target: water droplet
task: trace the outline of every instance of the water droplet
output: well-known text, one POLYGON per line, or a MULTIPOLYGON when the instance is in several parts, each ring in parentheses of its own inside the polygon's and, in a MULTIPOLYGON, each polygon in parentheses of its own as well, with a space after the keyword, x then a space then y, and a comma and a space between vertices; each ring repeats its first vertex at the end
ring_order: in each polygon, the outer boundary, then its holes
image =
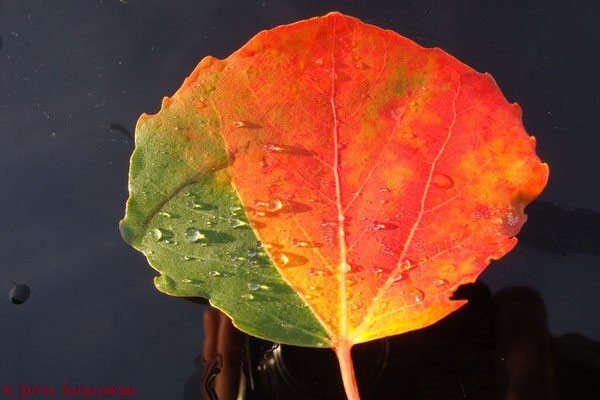
POLYGON ((392 281, 392 283, 396 283, 402 280, 404 276, 401 274, 397 274, 392 281))
POLYGON ((409 287, 408 289, 410 290, 407 294, 408 297, 411 297, 418 303, 424 300, 425 296, 425 293, 421 290, 417 288, 413 287, 409 287))
POLYGON ((261 285, 260 284, 258 281, 252 280, 248 282, 247 287, 250 290, 255 291, 259 289, 261 285))
POLYGON ((181 282, 186 283, 191 283, 192 281, 191 279, 185 278, 181 280, 183 281, 181 282))
POLYGON ((315 276, 317 274, 317 270, 313 268, 310 268, 308 272, 309 275, 311 276, 315 276))
POLYGON ((382 273, 382 269, 378 268, 374 268, 373 267, 372 272, 378 275, 382 273))
POLYGON ((209 275, 212 277, 216 277, 221 275, 221 273, 219 271, 213 270, 209 272, 209 275))
POLYGON ((386 228, 386 225, 382 223, 377 222, 373 222, 371 226, 371 229, 376 231, 378 230, 382 230, 386 228))
POLYGON ((399 136, 399 137, 401 140, 405 140, 407 141, 415 138, 417 136, 411 132, 402 132, 399 136))
POLYGON ((169 213, 164 211, 162 211, 157 214, 160 216, 166 217, 169 218, 173 216, 169 213))
POLYGON ((264 246, 263 242, 261 241, 257 241, 256 245, 257 249, 262 249, 264 246))
POLYGON ((155 252, 152 250, 150 250, 146 253, 149 255, 153 255, 155 252))
POLYGON ((182 257, 181 255, 181 260, 184 261, 194 260, 192 259, 194 258, 184 255, 182 257))
POLYGON ((238 219, 232 219, 229 221, 229 225, 233 228, 236 228, 242 226, 247 224, 245 222, 238 219))
POLYGON ((320 65, 324 64, 323 63, 323 59, 322 58, 318 58, 315 60, 315 64, 320 65))
POLYGON ((200 240, 205 238, 205 235, 200 232, 197 228, 191 228, 187 229, 184 234, 184 240, 189 243, 195 243, 199 241, 200 240))
POLYGON ((163 242, 161 243, 166 244, 172 244, 175 242, 172 242, 172 241, 168 239, 165 239, 161 241, 163 242))
POLYGON ((380 187, 379 190, 381 192, 390 192, 391 190, 391 189, 384 187, 380 187))
POLYGON ((280 325, 283 329, 286 329, 287 328, 287 324, 285 322, 281 322, 280 325))
POLYGON ((202 204, 197 202, 193 200, 189 200, 186 204, 188 208, 189 208, 193 210, 197 210, 202 208, 202 204))
POLYGON ((194 106, 197 111, 199 111, 203 109, 206 105, 202 98, 200 99, 199 99, 194 102, 194 106))
POLYGON ((263 149, 267 152, 271 153, 272 152, 279 152, 283 150, 283 148, 282 147, 270 142, 263 144, 263 149))
POLYGON ((161 229, 157 228, 156 228, 149 230, 148 234, 153 240, 158 241, 163 237, 163 233, 161 229))
POLYGON ((502 218, 497 217, 499 218, 494 218, 489 221, 492 223, 498 225, 503 223, 503 222, 502 218))
POLYGON ((255 249, 251 249, 247 251, 249 252, 247 253, 249 257, 255 257, 257 254, 257 250, 255 249))
POLYGON ((320 223, 320 225, 326 227, 324 226, 328 226, 329 222, 325 220, 321 220, 320 223))
POLYGON ((283 252, 277 251, 273 253, 273 261, 275 261, 277 263, 282 265, 282 266, 288 263, 289 261, 289 259, 283 252))
POLYGON ((232 262, 237 260, 238 258, 238 256, 236 255, 230 255, 229 257, 229 261, 233 261, 232 262))
POLYGON ((449 189, 453 187, 454 183, 454 182, 451 177, 445 174, 439 173, 435 173, 432 178, 432 184, 437 187, 443 189, 449 189))
POLYGON ((363 64, 360 62, 359 62, 355 64, 355 68, 359 70, 363 69, 363 64))
POLYGON ((250 300, 254 299, 254 295, 253 295, 250 293, 245 293, 241 296, 243 299, 250 300))
POLYGON ((398 266, 401 270, 406 271, 412 268, 413 266, 411 261, 407 259, 398 263, 398 266))
POLYGON ((233 122, 233 126, 237 128, 241 128, 245 126, 245 123, 242 121, 238 120, 233 122))
POLYGON ((357 284, 357 281, 352 279, 347 279, 346 281, 346 285, 347 287, 351 287, 357 284))
POLYGON ((356 310, 361 308, 362 307, 362 303, 360 302, 356 302, 358 303, 354 303, 350 305, 350 309, 352 310, 356 310))
POLYGON ((269 212, 275 212, 281 209, 283 205, 281 201, 278 199, 274 198, 267 201, 265 205, 266 210, 269 212))
POLYGON ((351 269, 351 268, 350 264, 346 263, 342 263, 341 266, 342 271, 345 273, 349 272, 351 269))
POLYGON ((436 279, 432 282, 434 286, 439 287, 444 285, 448 283, 449 282, 443 279, 438 279, 440 278, 436 279))

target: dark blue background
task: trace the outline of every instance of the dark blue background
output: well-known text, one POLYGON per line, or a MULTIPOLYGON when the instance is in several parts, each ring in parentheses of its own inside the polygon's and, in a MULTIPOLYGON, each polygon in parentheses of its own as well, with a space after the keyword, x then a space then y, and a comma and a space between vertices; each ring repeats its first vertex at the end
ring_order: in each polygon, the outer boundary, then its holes
POLYGON ((502 2, 490 7, 483 2, 375 1, 354 4, 349 1, 133 1, 34 1, 0 0, 0 236, 0 287, 8 293, 11 279, 31 286, 31 300, 19 307, 0 301, 2 322, 0 384, 40 386, 69 384, 136 386, 137 399, 178 399, 203 345, 203 307, 161 294, 152 287, 153 272, 141 254, 126 245, 117 230, 127 196, 127 171, 133 142, 109 125, 120 123, 132 132, 139 114, 157 112, 163 95, 172 95, 201 58, 209 54, 224 59, 261 30, 337 10, 406 36, 426 47, 440 47, 480 72, 491 72, 508 100, 522 105, 525 127, 538 141, 538 155, 550 165, 550 182, 538 201, 527 210, 530 215, 518 247, 501 260, 493 263, 481 277, 493 290, 512 285, 527 285, 540 291, 548 307, 550 331, 555 335, 575 331, 600 340, 599 298, 600 268, 600 169, 598 165, 600 90, 599 1, 584 1, 553 6, 548 2, 502 2))

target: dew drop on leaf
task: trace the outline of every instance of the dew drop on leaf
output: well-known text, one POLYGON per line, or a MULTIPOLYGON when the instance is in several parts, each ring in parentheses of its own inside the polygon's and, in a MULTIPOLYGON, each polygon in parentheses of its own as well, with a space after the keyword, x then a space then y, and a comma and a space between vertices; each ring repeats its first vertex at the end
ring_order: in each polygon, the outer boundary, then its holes
POLYGON ((209 275, 212 277, 216 277, 221 275, 221 273, 219 271, 213 270, 209 272, 209 275))
POLYGON ((262 241, 257 241, 256 246, 258 249, 262 249, 264 246, 262 241))
POLYGON ((198 203, 193 200, 191 200, 186 203, 187 207, 193 210, 197 210, 202 208, 202 204, 198 203))
POLYGON ((156 241, 158 241, 163 237, 163 233, 161 229, 157 228, 152 228, 148 233, 149 237, 156 241))
POLYGON ((162 211, 157 214, 160 216, 166 217, 169 218, 173 216, 169 213, 164 211, 162 211))
POLYGON ((447 281, 443 279, 437 278, 439 279, 436 279, 432 282, 434 286, 439 287, 444 285, 447 284, 447 281))
POLYGON ((245 123, 242 121, 237 120, 239 121, 234 121, 233 124, 234 127, 241 128, 245 126, 245 123))
POLYGON ((233 228, 236 228, 241 226, 246 225, 246 223, 238 219, 232 219, 229 221, 229 225, 233 228))
POLYGON ((182 279, 182 282, 185 283, 191 283, 192 281, 192 280, 188 278, 186 278, 182 279))
POLYGON ((187 229, 184 234, 184 240, 189 243, 195 243, 205 238, 205 235, 200 232, 197 228, 191 228, 187 229))
POLYGON ((454 186, 454 182, 452 178, 445 174, 441 173, 436 173, 432 176, 432 180, 431 183, 435 186, 442 189, 449 189, 453 187, 454 186))
POLYGON ((371 229, 377 231, 377 230, 381 230, 386 228, 386 225, 382 223, 378 222, 373 222, 371 226, 371 229))
POLYGON ((249 252, 247 253, 249 257, 255 257, 257 254, 257 250, 255 249, 251 249, 247 251, 249 252))
POLYGON ((281 201, 278 199, 274 198, 267 201, 265 205, 265 209, 269 212, 275 212, 281 209, 283 205, 281 201))
POLYGON ((289 261, 289 259, 283 252, 277 251, 273 254, 273 261, 277 263, 277 264, 281 264, 282 266, 288 263, 289 261))
POLYGON ((260 284, 259 282, 255 280, 252 280, 248 282, 247 287, 249 290, 254 291, 258 290, 260 288, 260 284))
POLYGON ((267 152, 271 153, 274 152, 280 152, 282 151, 282 147, 270 142, 263 144, 263 149, 267 152))

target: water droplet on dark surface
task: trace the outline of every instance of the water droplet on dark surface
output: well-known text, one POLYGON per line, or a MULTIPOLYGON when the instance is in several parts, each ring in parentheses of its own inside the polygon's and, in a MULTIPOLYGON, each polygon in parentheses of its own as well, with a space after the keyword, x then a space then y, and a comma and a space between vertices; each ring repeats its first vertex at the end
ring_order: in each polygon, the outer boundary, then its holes
POLYGON ((9 301, 13 304, 18 305, 22 304, 27 301, 30 295, 30 289, 27 285, 23 284, 16 283, 12 281, 13 287, 9 291, 9 301))

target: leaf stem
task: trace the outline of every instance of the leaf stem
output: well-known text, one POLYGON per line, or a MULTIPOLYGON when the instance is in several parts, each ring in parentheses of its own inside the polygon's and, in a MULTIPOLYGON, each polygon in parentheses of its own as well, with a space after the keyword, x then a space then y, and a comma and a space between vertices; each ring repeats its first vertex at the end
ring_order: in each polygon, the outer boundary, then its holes
POLYGON ((360 396, 355 377, 353 364, 351 356, 351 352, 352 344, 348 343, 344 343, 334 347, 334 350, 338 359, 344 387, 346 395, 348 400, 360 400, 360 396))

